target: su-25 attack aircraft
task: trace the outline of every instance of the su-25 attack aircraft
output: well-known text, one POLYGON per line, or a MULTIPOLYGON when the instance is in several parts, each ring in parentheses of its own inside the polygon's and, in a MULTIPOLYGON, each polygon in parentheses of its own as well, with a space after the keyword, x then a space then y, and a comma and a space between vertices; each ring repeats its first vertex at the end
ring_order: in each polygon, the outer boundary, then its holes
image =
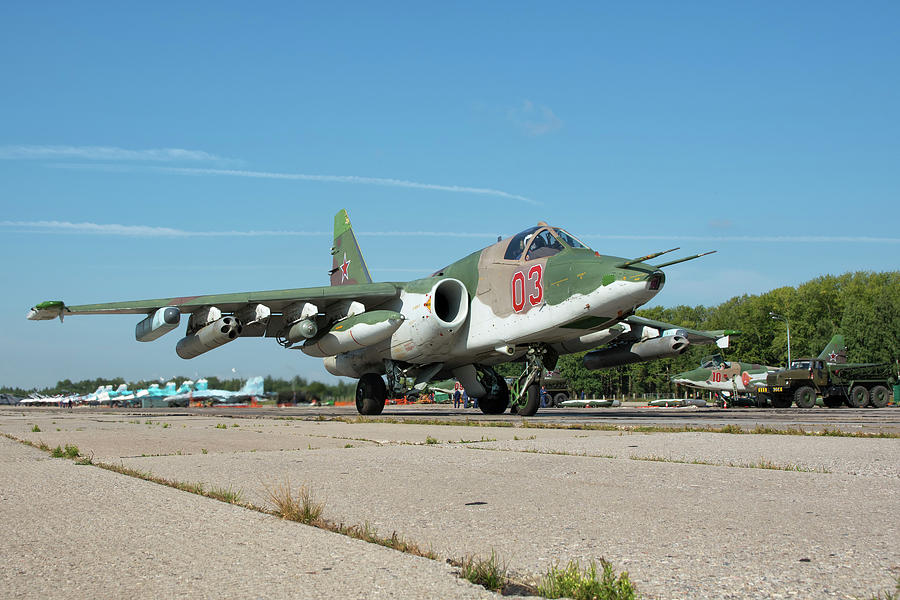
MULTIPOLYGON (((756 387, 766 383, 768 373, 778 371, 777 367, 733 361, 725 361, 721 355, 714 355, 703 359, 699 368, 672 376, 672 381, 676 384, 721 393, 727 396, 731 394, 752 394, 756 392, 756 387)), ((819 355, 818 359, 833 363, 846 363, 846 345, 842 335, 835 335, 819 355)))
POLYGON ((666 282, 661 268, 703 256, 699 254, 653 266, 648 261, 678 248, 633 259, 600 255, 564 230, 541 223, 476 252, 424 278, 402 283, 373 283, 344 209, 335 216, 331 286, 69 306, 60 301, 43 302, 30 310, 28 319, 43 320, 69 315, 134 313, 147 316, 136 325, 136 340, 152 341, 177 327, 183 314, 189 315, 185 336, 175 345, 178 356, 189 359, 242 337, 273 337, 282 346, 324 359, 325 368, 334 375, 357 378, 356 405, 361 415, 381 414, 387 397, 423 390, 429 381, 455 377, 486 414, 500 414, 511 404, 511 412, 526 416, 535 415, 540 403, 539 385, 542 368, 553 370, 559 355, 609 346, 586 354, 583 364, 591 370, 682 354, 692 344, 716 343, 725 348, 730 331, 697 331, 634 316, 634 311, 654 297, 666 282), (492 365, 515 360, 524 362, 523 372, 511 389, 492 365), (411 379, 413 389, 403 389, 411 379))

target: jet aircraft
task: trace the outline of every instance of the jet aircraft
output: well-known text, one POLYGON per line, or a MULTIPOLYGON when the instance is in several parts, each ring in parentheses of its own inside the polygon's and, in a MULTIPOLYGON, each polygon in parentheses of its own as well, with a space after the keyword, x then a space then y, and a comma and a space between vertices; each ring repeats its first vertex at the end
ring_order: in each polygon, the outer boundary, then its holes
POLYGON ((720 354, 704 357, 698 368, 678 374, 672 377, 674 384, 721 393, 725 396, 754 393, 757 384, 765 383, 768 373, 777 370, 777 368, 753 363, 747 363, 735 361, 726 361, 720 354))
MULTIPOLYGON (((699 368, 672 376, 672 381, 676 384, 720 393, 726 396, 731 395, 752 394, 756 392, 756 387, 765 384, 768 373, 780 370, 776 367, 733 361, 725 361, 721 355, 717 354, 703 359, 699 368)), ((842 335, 835 335, 819 355, 817 359, 835 363, 846 363, 846 346, 842 335)), ((797 368, 803 368, 800 362, 794 360, 791 364, 798 364, 797 368)))
POLYGON ((233 391, 208 388, 208 383, 206 379, 201 379, 196 382, 194 389, 183 393, 168 396, 167 400, 171 406, 187 405, 191 399, 195 400, 202 399, 211 399, 223 404, 230 404, 245 401, 253 396, 260 398, 264 397, 264 379, 260 375, 248 379, 239 391, 233 391))
POLYGON ((176 328, 187 314, 186 335, 175 345, 178 356, 189 359, 242 337, 270 337, 286 348, 324 359, 325 368, 334 375, 357 378, 356 405, 361 415, 381 414, 387 397, 399 397, 423 388, 432 380, 456 377, 485 414, 498 414, 507 409, 526 417, 538 412, 541 369, 553 370, 559 355, 600 348, 584 355, 585 368, 598 369, 681 354, 692 344, 717 343, 724 348, 732 331, 698 331, 635 316, 633 312, 656 296, 666 283, 663 268, 711 253, 707 252, 657 264, 648 262, 677 248, 631 259, 600 254, 565 230, 542 222, 465 257, 424 278, 406 282, 373 282, 344 209, 336 213, 329 286, 67 306, 62 300, 43 302, 30 309, 29 320, 44 320, 71 315, 128 313, 145 316, 136 326, 135 338, 149 343, 176 328), (508 361, 522 361, 523 370, 511 389, 493 367, 508 361))

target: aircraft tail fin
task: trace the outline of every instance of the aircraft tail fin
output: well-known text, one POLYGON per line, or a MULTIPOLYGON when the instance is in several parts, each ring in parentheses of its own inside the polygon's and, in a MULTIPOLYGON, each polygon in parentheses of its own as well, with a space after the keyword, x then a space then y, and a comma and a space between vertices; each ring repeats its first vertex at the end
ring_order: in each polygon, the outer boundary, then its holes
POLYGON ((350 284, 371 283, 372 280, 353 231, 346 210, 342 209, 335 215, 334 232, 334 240, 331 252, 333 258, 330 273, 330 282, 332 286, 350 284))
POLYGON ((241 394, 245 394, 251 396, 262 396, 264 393, 264 378, 261 376, 255 376, 248 379, 242 387, 240 391, 241 394))
POLYGON ((832 363, 846 363, 847 361, 846 345, 843 336, 837 333, 831 340, 819 356, 818 359, 822 359, 832 363))

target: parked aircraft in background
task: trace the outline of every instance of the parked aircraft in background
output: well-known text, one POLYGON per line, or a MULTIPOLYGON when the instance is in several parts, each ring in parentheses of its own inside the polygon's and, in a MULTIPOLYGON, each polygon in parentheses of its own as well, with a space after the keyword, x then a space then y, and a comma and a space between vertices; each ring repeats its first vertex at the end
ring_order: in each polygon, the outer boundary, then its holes
POLYGON ((259 376, 249 378, 239 391, 215 389, 209 389, 207 379, 201 379, 196 382, 194 389, 188 392, 169 396, 167 399, 172 406, 187 405, 190 400, 211 400, 221 404, 229 404, 245 402, 253 397, 262 398, 264 394, 264 377, 259 376))
MULTIPOLYGON (((768 373, 776 371, 780 368, 750 363, 731 361, 725 361, 721 355, 717 354, 703 359, 699 368, 672 376, 672 380, 675 384, 719 393, 725 396, 755 393, 757 386, 765 384, 768 373)), ((817 359, 835 363, 846 363, 846 346, 842 335, 834 335, 817 359)), ((793 368, 802 368, 800 365, 793 368)), ((793 361, 798 365, 799 361, 793 361)))
POLYGON ((699 367, 690 371, 680 373, 672 377, 672 381, 677 385, 721 393, 726 396, 733 394, 746 394, 754 392, 757 385, 766 381, 767 374, 778 368, 751 363, 746 363, 735 361, 727 361, 719 354, 703 358, 699 367))
POLYGON ((457 378, 484 413, 501 414, 510 404, 519 415, 534 415, 540 404, 540 376, 543 369, 553 370, 559 355, 598 348, 585 356, 583 365, 592 370, 682 354, 692 344, 727 343, 729 331, 697 331, 634 316, 634 311, 652 299, 665 284, 663 268, 705 255, 699 254, 654 265, 648 262, 677 248, 631 259, 597 253, 568 232, 542 222, 453 263, 427 277, 404 283, 373 283, 344 209, 336 213, 330 286, 69 306, 60 301, 42 302, 31 309, 27 318, 41 321, 69 315, 130 313, 146 316, 136 326, 137 341, 152 341, 177 327, 183 314, 189 315, 186 334, 175 346, 178 356, 189 359, 242 337, 273 336, 282 346, 324 359, 326 370, 336 375, 357 378, 356 405, 361 414, 380 414, 388 396, 401 397, 410 391, 403 383, 412 379, 414 391, 422 389, 433 379, 457 378), (522 361, 523 370, 512 390, 492 366, 509 361, 522 361))

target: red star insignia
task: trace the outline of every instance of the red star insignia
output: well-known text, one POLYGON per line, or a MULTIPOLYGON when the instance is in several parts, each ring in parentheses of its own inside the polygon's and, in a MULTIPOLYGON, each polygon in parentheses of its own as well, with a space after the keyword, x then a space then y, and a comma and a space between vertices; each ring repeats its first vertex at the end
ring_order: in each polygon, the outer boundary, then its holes
POLYGON ((351 261, 347 259, 346 254, 344 256, 344 261, 340 266, 342 281, 349 279, 348 269, 351 261))

